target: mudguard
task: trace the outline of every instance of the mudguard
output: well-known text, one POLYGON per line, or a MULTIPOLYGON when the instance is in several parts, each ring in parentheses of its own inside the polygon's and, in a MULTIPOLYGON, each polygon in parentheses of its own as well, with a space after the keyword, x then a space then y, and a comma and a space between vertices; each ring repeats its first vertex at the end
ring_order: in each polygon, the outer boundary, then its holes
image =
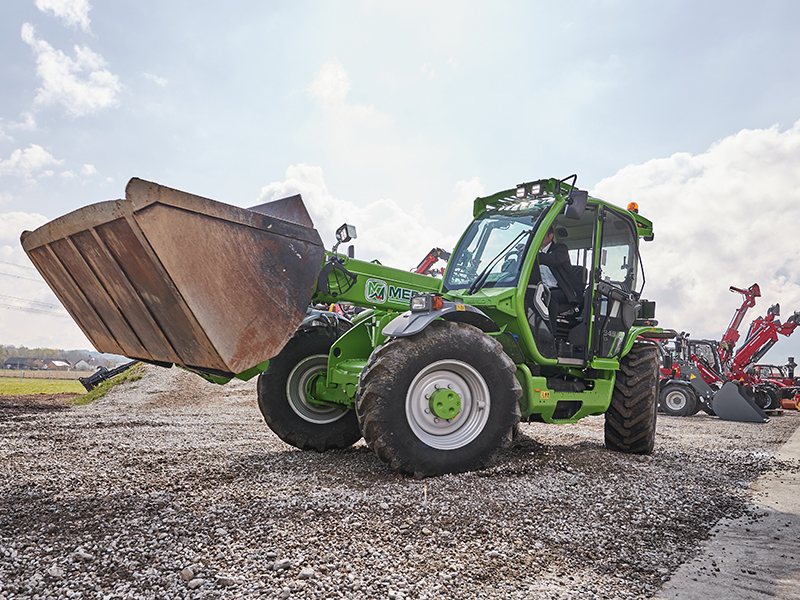
POLYGON ((382 334, 387 337, 406 337, 414 335, 422 331, 433 321, 440 318, 450 321, 467 323, 475 326, 485 332, 496 332, 500 330, 495 322, 480 310, 470 305, 456 303, 444 300, 442 308, 421 312, 408 311, 395 318, 382 330, 382 334))

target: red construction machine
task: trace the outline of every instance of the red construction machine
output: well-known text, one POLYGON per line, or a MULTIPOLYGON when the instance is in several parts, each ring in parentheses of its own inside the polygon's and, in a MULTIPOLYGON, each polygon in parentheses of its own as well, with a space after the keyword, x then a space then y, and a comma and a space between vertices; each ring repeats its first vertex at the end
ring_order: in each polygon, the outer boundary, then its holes
POLYGON ((744 297, 721 341, 693 340, 685 333, 677 337, 672 348, 665 348, 660 394, 660 407, 663 412, 676 416, 694 415, 700 409, 728 420, 763 422, 769 420, 763 410, 780 408, 783 397, 794 397, 798 390, 761 377, 754 366, 778 340, 778 335, 789 336, 800 323, 800 313, 796 312, 783 324, 777 319, 780 313, 779 303, 771 306, 765 317, 758 317, 751 324, 744 342, 734 353, 735 344, 739 337, 738 329, 748 309, 755 305, 755 299, 761 295, 757 283, 746 290, 730 287, 731 291, 741 293, 744 297))
POLYGON ((748 367, 748 371, 752 371, 753 375, 763 384, 769 384, 773 385, 780 398, 782 408, 787 409, 800 410, 800 378, 795 377, 794 371, 797 365, 794 361, 794 357, 789 357, 786 365, 782 366, 762 364, 758 364, 748 367))

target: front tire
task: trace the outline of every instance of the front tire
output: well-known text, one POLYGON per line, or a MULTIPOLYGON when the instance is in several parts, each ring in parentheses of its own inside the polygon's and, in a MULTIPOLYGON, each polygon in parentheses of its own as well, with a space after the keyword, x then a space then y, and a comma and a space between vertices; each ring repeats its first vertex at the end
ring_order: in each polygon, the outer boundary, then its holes
POLYGON ((620 368, 617 374, 610 404, 605 416, 605 444, 608 449, 631 454, 650 454, 654 450, 657 412, 657 394, 659 366, 658 348, 649 343, 635 342, 630 352, 620 359, 620 368))
POLYGON ((660 408, 662 412, 672 416, 690 416, 695 414, 698 410, 698 402, 695 393, 688 386, 667 383, 660 392, 660 408))
POLYGON ((326 371, 329 351, 335 340, 334 334, 322 326, 298 331, 275 358, 271 359, 266 371, 259 376, 257 384, 259 407, 268 426, 281 440, 300 449, 322 451, 349 447, 361 438, 355 411, 345 407, 316 405, 309 401, 309 390, 315 378, 326 371))
POLYGON ((362 373, 356 410, 364 439, 377 456, 394 470, 418 478, 480 469, 492 465, 500 452, 509 445, 520 418, 518 401, 523 391, 515 376, 516 367, 497 341, 471 325, 436 320, 416 336, 395 339, 376 349, 362 373))

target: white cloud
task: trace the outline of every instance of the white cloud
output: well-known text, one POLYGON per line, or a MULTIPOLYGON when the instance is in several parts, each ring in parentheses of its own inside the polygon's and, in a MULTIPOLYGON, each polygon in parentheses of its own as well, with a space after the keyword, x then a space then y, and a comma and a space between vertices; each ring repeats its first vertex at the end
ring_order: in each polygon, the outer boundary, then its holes
POLYGON ((93 165, 89 164, 84 164, 81 170, 81 174, 88 176, 95 175, 99 174, 97 170, 93 165))
POLYGON ((18 149, 14 150, 9 158, 4 160, 0 160, 0 176, 10 176, 17 177, 28 180, 33 180, 40 177, 52 175, 53 171, 47 167, 63 164, 64 160, 58 160, 40 146, 35 144, 31 144, 24 150, 18 149))
POLYGON ((654 222, 655 241, 643 244, 642 252, 647 276, 645 296, 658 302, 657 317, 663 326, 688 331, 698 337, 720 338, 735 310, 741 303, 741 297, 728 291, 730 286, 745 288, 757 282, 763 296, 748 314, 740 331, 743 338, 750 319, 766 314, 768 307, 777 302, 781 303, 784 321, 794 310, 800 310, 800 246, 797 242, 796 223, 800 222, 800 125, 800 120, 783 133, 776 127, 760 130, 744 130, 713 145, 707 152, 695 156, 683 153, 626 167, 613 176, 598 183, 592 194, 621 206, 637 201, 641 214, 654 222))
POLYGON ((149 80, 153 82, 160 87, 166 87, 170 81, 166 78, 154 75, 149 73, 143 72, 142 75, 144 78, 149 80))
POLYGON ((75 59, 68 57, 61 50, 56 50, 47 42, 36 37, 34 27, 28 23, 22 25, 21 36, 24 41, 29 44, 36 54, 37 73, 43 82, 34 101, 38 105, 62 104, 70 116, 77 117, 95 113, 103 109, 117 106, 119 102, 117 96, 122 87, 118 77, 105 68, 107 63, 102 57, 85 46, 74 46, 75 59))
POLYGON ((88 33, 90 30, 90 20, 88 16, 91 7, 88 0, 36 0, 35 4, 38 9, 45 14, 50 13, 55 17, 62 21, 65 25, 73 27, 79 27, 88 33))
POLYGON ((312 94, 324 104, 338 104, 343 103, 347 94, 350 89, 350 84, 348 75, 341 63, 336 59, 324 64, 310 88, 312 94))
POLYGON ((383 264, 402 269, 413 269, 433 247, 440 247, 450 251, 458 239, 458 234, 442 230, 429 224, 429 220, 422 207, 418 205, 406 210, 391 199, 376 200, 363 207, 335 198, 328 190, 320 167, 301 164, 288 167, 285 181, 271 183, 262 189, 259 202, 267 202, 300 193, 318 230, 328 250, 334 244, 334 231, 345 222, 356 226, 358 235, 355 244, 357 257, 364 260, 379 259, 383 264))
POLYGON ((34 117, 32 113, 28 112, 25 112, 20 115, 21 116, 21 120, 15 123, 12 123, 8 126, 13 129, 27 131, 32 131, 36 129, 37 125, 34 117))
MULTIPOLYGON (((21 120, 17 122, 10 122, 5 127, 5 129, 13 130, 32 131, 36 129, 36 120, 30 112, 25 112, 21 114, 21 120)), ((0 141, 14 141, 14 138, 10 135, 6 133, 2 124, 3 119, 0 117, 0 141)))
POLYGON ((455 194, 455 198, 450 205, 451 212, 455 214, 472 214, 474 200, 485 195, 485 187, 480 181, 479 177, 474 177, 468 181, 463 180, 456 183, 453 190, 455 194))
POLYGON ((399 172, 410 171, 420 172, 428 168, 436 155, 435 149, 428 145, 421 148, 420 140, 406 129, 398 128, 391 117, 372 106, 350 101, 348 96, 350 85, 348 74, 338 60, 325 64, 311 87, 311 97, 317 101, 319 111, 312 116, 305 129, 305 136, 312 140, 315 146, 332 155, 338 164, 357 171, 374 180, 391 177, 399 172))
POLYGON ((20 234, 25 230, 32 230, 44 224, 47 220, 46 216, 36 213, 27 213, 16 211, 18 212, 0 213, 0 255, 5 260, 9 262, 14 262, 28 266, 31 266, 19 243, 20 234), (10 260, 17 257, 18 261, 10 260))

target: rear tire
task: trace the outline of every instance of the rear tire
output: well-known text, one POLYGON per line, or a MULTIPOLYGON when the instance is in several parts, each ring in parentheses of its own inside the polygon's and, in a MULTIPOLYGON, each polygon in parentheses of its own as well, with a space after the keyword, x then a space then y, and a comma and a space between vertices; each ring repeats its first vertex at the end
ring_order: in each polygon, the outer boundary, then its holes
POLYGON ((763 410, 767 410, 779 408, 781 404, 779 392, 769 385, 754 387, 754 400, 757 406, 763 410))
POLYGON ((362 373, 356 410, 365 441, 378 457, 394 470, 417 478, 480 469, 491 465, 503 449, 509 446, 520 418, 519 400, 522 389, 514 374, 516 367, 497 341, 471 325, 436 320, 417 335, 395 339, 376 349, 362 373), (443 392, 458 400, 453 419, 442 417, 442 409, 434 407, 435 395, 443 392))
POLYGON ((698 401, 695 393, 688 386, 667 383, 660 392, 660 401, 659 403, 661 411, 670 416, 690 416, 694 414, 698 411, 698 401))
POLYGON ((605 444, 608 449, 620 452, 635 454, 649 454, 654 450, 656 428, 659 361, 658 349, 650 343, 635 342, 630 352, 620 359, 620 368, 617 374, 609 408, 605 416, 605 444))
POLYGON ((315 327, 308 330, 298 331, 275 358, 271 359, 267 370, 259 376, 257 384, 259 407, 268 426, 283 441, 300 449, 322 451, 349 447, 362 437, 354 410, 343 407, 315 405, 308 401, 308 387, 316 376, 326 370, 329 351, 336 338, 326 327, 315 327))

